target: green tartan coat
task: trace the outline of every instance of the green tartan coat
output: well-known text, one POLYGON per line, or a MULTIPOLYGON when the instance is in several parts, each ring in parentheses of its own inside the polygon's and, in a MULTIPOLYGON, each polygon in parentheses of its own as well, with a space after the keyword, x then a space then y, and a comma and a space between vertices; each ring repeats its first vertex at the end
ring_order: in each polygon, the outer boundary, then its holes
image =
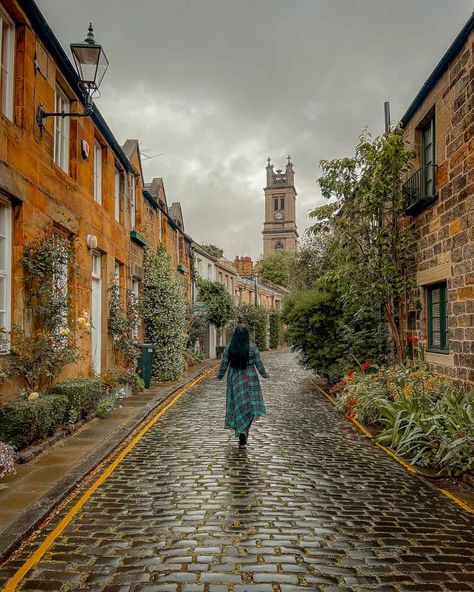
POLYGON ((266 379, 268 376, 261 360, 259 350, 255 344, 251 344, 249 361, 246 369, 233 369, 229 364, 228 346, 224 350, 221 365, 217 378, 222 379, 227 371, 226 407, 225 428, 234 429, 236 436, 247 430, 254 419, 265 414, 266 412, 257 371, 266 379))

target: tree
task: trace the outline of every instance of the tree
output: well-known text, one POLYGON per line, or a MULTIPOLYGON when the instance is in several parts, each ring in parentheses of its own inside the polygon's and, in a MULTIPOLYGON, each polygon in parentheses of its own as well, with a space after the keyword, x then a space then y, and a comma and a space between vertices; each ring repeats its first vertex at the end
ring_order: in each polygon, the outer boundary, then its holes
POLYGON ((330 267, 324 276, 337 284, 346 312, 351 311, 356 320, 367 316, 387 321, 396 359, 401 363, 404 353, 401 320, 403 316, 403 307, 412 284, 409 272, 413 257, 413 237, 408 224, 404 223, 404 202, 401 188, 404 175, 409 171, 414 153, 406 149, 402 130, 397 128, 373 140, 367 133, 361 136, 353 157, 321 162, 323 173, 319 181, 323 196, 331 202, 317 208, 309 215, 317 221, 311 228, 311 233, 315 236, 331 236, 329 251, 330 267))
POLYGON ((219 258, 223 257, 224 251, 219 247, 215 245, 210 243, 211 244, 204 244, 201 246, 213 256, 219 258))
POLYGON ((143 289, 140 305, 144 323, 146 340, 155 344, 155 351, 153 363, 153 378, 162 381, 174 380, 182 374, 184 367, 184 352, 187 340, 185 333, 186 313, 186 303, 183 290, 175 276, 170 258, 164 247, 160 245, 155 251, 149 248, 145 252, 143 289))
POLYGON ((218 332, 218 337, 220 340, 221 331, 235 315, 235 310, 231 296, 227 289, 221 283, 200 278, 197 282, 199 300, 207 304, 207 311, 206 315, 207 321, 215 326, 218 332))
POLYGON ((284 250, 276 250, 265 255, 258 264, 259 275, 263 281, 269 281, 285 287, 289 286, 296 255, 292 252, 284 250))

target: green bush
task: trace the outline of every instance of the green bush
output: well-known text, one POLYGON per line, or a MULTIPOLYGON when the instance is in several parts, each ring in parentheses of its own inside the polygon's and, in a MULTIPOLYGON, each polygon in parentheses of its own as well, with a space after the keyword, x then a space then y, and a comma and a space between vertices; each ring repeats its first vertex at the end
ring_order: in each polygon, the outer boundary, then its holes
POLYGON ((283 319, 287 326, 287 339, 292 348, 297 351, 304 366, 313 370, 330 381, 339 378, 342 374, 339 361, 343 353, 343 348, 340 337, 340 322, 341 312, 339 300, 331 289, 325 288, 316 288, 311 290, 293 293, 285 302, 283 313, 283 319))
POLYGON ((97 405, 104 394, 104 388, 99 378, 85 377, 65 381, 54 386, 51 392, 65 397, 68 401, 67 420, 73 422, 95 413, 97 405))
POLYGON ((269 345, 271 349, 275 349, 279 347, 281 340, 281 336, 282 324, 281 315, 280 311, 276 310, 272 310, 269 315, 269 345))
POLYGON ((264 306, 249 304, 243 304, 238 308, 237 315, 237 321, 246 325, 249 329, 252 338, 254 339, 257 346, 261 351, 268 349, 268 313, 264 306))
POLYGON ((0 439, 20 449, 54 434, 66 420, 69 404, 67 397, 56 394, 57 395, 44 395, 35 400, 19 399, 6 404, 0 407, 0 439))

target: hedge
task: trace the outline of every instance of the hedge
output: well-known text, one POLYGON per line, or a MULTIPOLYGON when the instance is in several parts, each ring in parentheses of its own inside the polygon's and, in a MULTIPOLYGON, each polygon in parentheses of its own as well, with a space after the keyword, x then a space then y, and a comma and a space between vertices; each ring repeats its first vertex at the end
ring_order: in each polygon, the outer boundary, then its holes
POLYGON ((66 420, 69 406, 69 402, 67 398, 61 395, 44 395, 33 401, 22 399, 15 400, 0 407, 0 440, 21 449, 37 441, 53 435, 66 420))
POLYGON ((281 332, 282 324, 281 315, 280 311, 276 310, 272 310, 269 315, 269 345, 271 349, 276 349, 279 347, 281 339, 281 332))
POLYGON ((54 386, 51 392, 66 397, 68 401, 68 420, 73 422, 86 417, 94 413, 99 402, 105 395, 105 390, 99 378, 93 378, 85 377, 65 381, 54 386))

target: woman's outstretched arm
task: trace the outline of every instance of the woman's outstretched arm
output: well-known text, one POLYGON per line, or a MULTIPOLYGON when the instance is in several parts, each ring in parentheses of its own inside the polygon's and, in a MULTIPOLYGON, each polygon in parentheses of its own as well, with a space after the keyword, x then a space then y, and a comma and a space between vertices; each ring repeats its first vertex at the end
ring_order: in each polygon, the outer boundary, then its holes
POLYGON ((265 378, 269 378, 268 373, 267 373, 260 356, 260 353, 257 346, 255 345, 254 347, 255 365, 258 371, 264 379, 265 378))
POLYGON ((229 360, 228 351, 227 347, 223 350, 223 355, 219 371, 217 377, 219 380, 223 378, 225 374, 229 364, 229 360))

